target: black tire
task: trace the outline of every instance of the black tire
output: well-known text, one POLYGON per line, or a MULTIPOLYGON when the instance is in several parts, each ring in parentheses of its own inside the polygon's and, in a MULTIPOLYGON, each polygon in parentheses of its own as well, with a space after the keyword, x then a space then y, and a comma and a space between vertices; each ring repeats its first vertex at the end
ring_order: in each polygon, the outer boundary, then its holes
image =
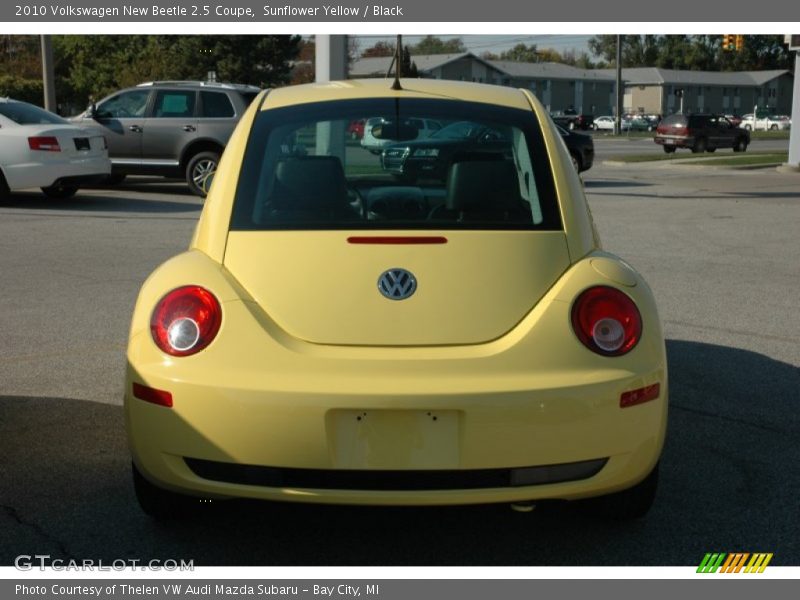
POLYGON ((698 138, 695 143, 695 145, 691 148, 692 153, 704 153, 707 148, 707 141, 703 138, 698 138))
POLYGON ((217 168, 219 162, 220 156, 219 152, 208 151, 197 153, 188 161, 185 174, 187 183, 191 192, 196 195, 204 198, 207 195, 203 188, 203 183, 207 177, 214 174, 217 168))
POLYGON ((571 121, 568 124, 568 129, 570 130, 574 130, 576 129, 576 125, 575 122, 571 121))
POLYGON ((55 186, 44 187, 40 189, 48 198, 57 199, 68 199, 74 196, 78 190, 78 186, 60 185, 53 185, 55 186))
POLYGON ((570 155, 571 161, 577 173, 580 173, 582 165, 579 157, 572 153, 570 153, 570 155))
POLYGON ((711 153, 715 152, 717 148, 709 148, 708 147, 707 152, 711 153))
POLYGON ((628 489, 608 495, 591 499, 586 501, 586 507, 591 514, 604 519, 615 520, 630 520, 642 518, 647 514, 654 502, 658 484, 658 471, 659 467, 657 463, 648 476, 638 484, 628 489))
POLYGON ((10 190, 8 186, 4 176, 1 169, 0 171, 0 202, 7 201, 10 197, 10 190))
POLYGON ((745 125, 744 128, 745 130, 750 131, 752 130, 752 126, 748 124, 749 125, 745 125))
POLYGON ((663 146, 662 147, 664 152, 668 154, 674 153, 676 149, 676 147, 674 146, 669 146, 665 145, 663 146))
POLYGON ((777 124, 774 124, 770 126, 770 130, 771 130, 775 131, 779 129, 778 128, 777 124))
POLYGON ((748 144, 746 138, 740 136, 735 143, 733 150, 735 152, 746 152, 748 144))
POLYGON ((144 513, 156 520, 176 520, 189 517, 200 505, 201 499, 186 496, 165 490, 153 484, 142 475, 133 463, 132 470, 134 489, 139 506, 144 513))

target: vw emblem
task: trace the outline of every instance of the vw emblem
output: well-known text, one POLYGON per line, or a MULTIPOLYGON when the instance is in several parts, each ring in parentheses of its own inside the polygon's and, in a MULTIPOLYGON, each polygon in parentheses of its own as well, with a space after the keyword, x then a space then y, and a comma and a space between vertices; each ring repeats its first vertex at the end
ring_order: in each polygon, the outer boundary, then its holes
POLYGON ((378 280, 378 288, 382 295, 387 298, 393 300, 403 300, 408 298, 413 295, 417 287, 417 281, 413 274, 406 270, 401 268, 394 268, 388 270, 381 274, 378 280))

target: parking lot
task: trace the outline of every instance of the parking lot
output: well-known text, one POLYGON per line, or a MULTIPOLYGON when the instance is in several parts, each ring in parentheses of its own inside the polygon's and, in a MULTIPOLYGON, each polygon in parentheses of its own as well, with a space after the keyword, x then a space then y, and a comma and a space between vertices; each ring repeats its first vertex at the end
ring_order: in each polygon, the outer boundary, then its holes
POLYGON ((0 206, 0 437, 5 454, 0 469, 0 565, 12 564, 16 554, 49 554, 54 557, 108 559, 127 557, 194 559, 197 565, 697 565, 705 552, 774 552, 773 565, 800 565, 800 522, 797 511, 800 422, 796 408, 800 395, 800 260, 800 177, 766 170, 740 171, 662 164, 615 167, 601 164, 625 144, 654 146, 651 141, 598 141, 597 163, 583 178, 604 247, 631 262, 653 287, 665 327, 670 371, 671 411, 658 500, 646 520, 630 524, 600 522, 566 506, 541 506, 531 514, 518 514, 503 506, 413 509, 330 507, 251 503, 233 510, 211 506, 195 521, 167 526, 154 524, 137 509, 131 485, 121 403, 127 329, 138 287, 154 266, 186 248, 203 203, 180 183, 132 178, 119 188, 85 190, 69 201, 45 200, 39 193, 17 194, 0 206))

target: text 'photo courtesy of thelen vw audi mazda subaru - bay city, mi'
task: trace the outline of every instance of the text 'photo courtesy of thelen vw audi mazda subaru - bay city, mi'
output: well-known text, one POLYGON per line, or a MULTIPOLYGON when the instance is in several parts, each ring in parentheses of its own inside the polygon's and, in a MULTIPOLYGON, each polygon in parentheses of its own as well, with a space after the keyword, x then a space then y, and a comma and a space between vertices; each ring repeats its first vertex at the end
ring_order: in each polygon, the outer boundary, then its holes
POLYGON ((127 357, 125 408, 137 498, 145 512, 158 518, 179 517, 204 499, 244 498, 315 503, 421 505, 578 500, 609 518, 643 516, 653 503, 666 424, 668 388, 664 338, 651 289, 628 264, 601 249, 581 181, 562 138, 541 104, 528 91, 480 84, 418 79, 383 79, 300 85, 261 92, 241 119, 224 152, 188 251, 161 264, 142 286, 133 315, 127 357), (420 122, 461 126, 465 142, 414 144, 420 122), (362 147, 347 129, 354 120, 371 124, 370 136, 387 142, 378 155, 362 147), (413 154, 414 168, 399 174, 386 169, 387 151, 398 148, 413 154), (467 135, 480 128, 485 145, 467 135))

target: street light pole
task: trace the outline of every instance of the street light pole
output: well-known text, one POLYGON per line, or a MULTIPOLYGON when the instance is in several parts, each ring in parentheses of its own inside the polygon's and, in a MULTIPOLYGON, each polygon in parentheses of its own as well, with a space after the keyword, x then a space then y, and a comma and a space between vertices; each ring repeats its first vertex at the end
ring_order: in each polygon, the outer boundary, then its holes
POLYGON ((622 44, 622 39, 621 35, 617 35, 616 56, 616 111, 614 125, 614 135, 620 135, 621 131, 621 124, 623 100, 622 79, 622 54, 621 50, 622 44))
POLYGON ((43 75, 44 108, 49 111, 56 112, 57 108, 55 91, 54 70, 52 43, 50 35, 41 35, 42 77, 43 75))

